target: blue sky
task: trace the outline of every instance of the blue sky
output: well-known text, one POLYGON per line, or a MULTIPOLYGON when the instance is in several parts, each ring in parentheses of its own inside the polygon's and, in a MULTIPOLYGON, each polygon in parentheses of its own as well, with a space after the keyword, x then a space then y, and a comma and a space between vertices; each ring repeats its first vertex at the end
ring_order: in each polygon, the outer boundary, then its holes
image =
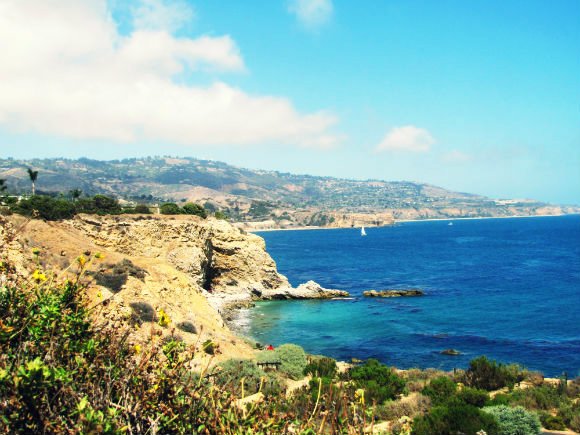
POLYGON ((106 159, 167 154, 220 160, 245 167, 363 179, 412 180, 499 198, 524 197, 559 203, 580 203, 580 2, 576 0, 534 1, 402 1, 361 2, 330 0, 212 1, 156 0, 1 0, 0 5, 0 155, 19 158, 64 156, 106 159))

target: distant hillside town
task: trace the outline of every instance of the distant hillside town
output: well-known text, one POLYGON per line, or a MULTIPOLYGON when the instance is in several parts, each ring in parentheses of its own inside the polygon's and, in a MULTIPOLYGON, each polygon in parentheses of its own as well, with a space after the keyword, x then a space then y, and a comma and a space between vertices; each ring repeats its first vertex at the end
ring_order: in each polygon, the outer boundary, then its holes
POLYGON ((208 213, 217 213, 250 229, 315 226, 324 227, 375 226, 389 225, 398 220, 556 215, 580 212, 580 207, 554 205, 528 199, 493 199, 478 195, 450 191, 433 185, 404 181, 354 180, 239 168, 221 162, 164 156, 105 161, 86 159, 43 159, 19 160, 10 158, 0 159, 0 177, 6 190, 3 194, 15 196, 32 194, 33 184, 37 194, 71 196, 86 197, 98 194, 115 198, 123 205, 140 205, 158 211, 161 205, 167 203, 185 204, 190 203, 200 204, 208 213), (31 174, 37 173, 31 185, 31 174))

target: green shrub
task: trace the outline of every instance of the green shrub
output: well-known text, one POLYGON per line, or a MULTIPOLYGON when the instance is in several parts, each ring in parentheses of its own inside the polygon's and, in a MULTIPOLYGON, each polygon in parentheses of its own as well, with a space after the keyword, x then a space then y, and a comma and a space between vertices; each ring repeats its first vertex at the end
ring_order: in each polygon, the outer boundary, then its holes
POLYGON ((516 405, 522 406, 528 409, 539 410, 550 410, 554 408, 558 408, 561 404, 567 400, 566 396, 561 394, 557 387, 546 385, 514 391, 511 395, 510 402, 516 405))
POLYGON ((484 407, 488 403, 489 399, 489 394, 484 390, 473 388, 467 387, 463 387, 457 394, 458 399, 467 404, 475 406, 479 408, 484 407))
POLYGON ((76 214, 75 205, 71 202, 64 199, 53 198, 49 196, 40 195, 36 195, 12 205, 10 210, 15 213, 27 216, 38 217, 48 220, 53 220, 70 219, 76 214))
POLYGON ((311 399, 315 402, 319 394, 319 388, 321 397, 332 395, 336 395, 339 390, 334 384, 333 379, 326 377, 313 377, 309 382, 309 388, 311 399))
POLYGON ((539 415, 540 421, 542 426, 549 430, 566 430, 566 426, 562 417, 558 415, 554 416, 546 412, 541 412, 539 415))
POLYGON ((580 432, 580 413, 577 413, 573 416, 572 416, 568 424, 567 424, 569 428, 577 432, 580 432))
POLYGON ((95 195, 92 199, 94 203, 97 214, 117 214, 121 212, 121 208, 119 204, 117 199, 105 196, 106 195, 95 195))
POLYGON ((144 204, 137 204, 134 209, 135 213, 142 214, 151 214, 151 212, 148 206, 144 204))
POLYGON ((278 394, 281 390, 278 380, 273 376, 266 373, 256 365, 255 361, 240 359, 231 359, 224 362, 219 365, 221 369, 215 377, 215 381, 223 388, 227 389, 240 397, 242 394, 242 380, 243 378, 244 394, 246 396, 262 391, 265 395, 271 395, 278 394))
POLYGON ((520 366, 516 365, 504 365, 488 359, 484 355, 471 361, 468 369, 464 375, 464 383, 469 386, 490 391, 496 390, 507 386, 511 389, 516 383, 521 382, 524 378, 524 374, 520 366))
POLYGON ((143 282, 147 272, 143 269, 134 265, 129 259, 124 259, 120 262, 115 264, 109 264, 104 266, 97 272, 90 272, 88 273, 94 277, 97 284, 107 288, 114 292, 119 292, 126 283, 129 276, 133 276, 143 282))
POLYGON ((433 404, 437 406, 447 401, 454 396, 457 388, 457 385, 452 380, 445 376, 441 376, 431 380, 429 384, 423 389, 421 393, 426 396, 430 398, 433 404))
POLYGON ((216 345, 211 339, 206 339, 202 345, 202 348, 204 352, 210 355, 214 355, 216 350, 216 345))
POLYGON ((560 405, 558 409, 558 414, 569 428, 577 432, 580 432, 580 398, 576 398, 576 401, 569 401, 568 403, 560 405))
POLYGON ((413 393, 400 400, 387 401, 382 405, 377 405, 375 412, 376 417, 381 420, 387 420, 394 421, 399 419, 404 416, 407 416, 411 418, 425 414, 431 407, 431 401, 429 397, 421 395, 420 393, 413 393))
POLYGON ((319 357, 317 358, 312 358, 310 363, 305 367, 304 372, 305 376, 309 374, 313 376, 319 377, 323 377, 332 379, 336 376, 337 370, 337 366, 336 362, 333 358, 325 357, 319 357))
POLYGON ((413 435, 452 435, 461 433, 469 435, 473 435, 482 430, 488 435, 497 435, 500 433, 498 424, 493 416, 484 412, 478 408, 461 402, 458 400, 452 400, 445 405, 433 407, 427 415, 418 417, 414 419, 413 428, 413 435))
POLYGON ((182 214, 182 210, 181 209, 177 204, 173 203, 165 203, 161 205, 160 209, 160 213, 166 215, 173 215, 182 214))
POLYGON ((207 213, 205 209, 201 206, 199 204, 191 203, 187 203, 183 205, 182 210, 183 214, 194 215, 199 216, 205 219, 207 217, 207 213))
POLYGON ((509 407, 500 405, 500 406, 487 407, 482 410, 485 412, 494 417, 498 422, 500 430, 498 435, 537 435, 541 433, 541 425, 537 414, 528 411, 521 407, 509 407))
POLYGON ((508 405, 512 402, 512 396, 509 394, 505 394, 499 393, 494 396, 494 398, 489 400, 486 404, 487 406, 508 405))
POLYGON ((227 220, 228 216, 223 212, 219 210, 218 210, 216 211, 215 211, 214 215, 216 219, 225 220, 227 220))
POLYGON ((362 365, 352 368, 348 374, 358 388, 364 388, 366 399, 368 403, 376 402, 378 405, 389 399, 394 399, 397 395, 402 393, 405 386, 405 380, 400 377, 390 368, 382 364, 377 359, 369 359, 362 365))
POLYGON ((280 371, 293 379, 300 379, 303 375, 304 370, 308 362, 303 348, 294 344, 284 344, 272 351, 265 351, 267 356, 269 353, 275 360, 281 362, 280 371))

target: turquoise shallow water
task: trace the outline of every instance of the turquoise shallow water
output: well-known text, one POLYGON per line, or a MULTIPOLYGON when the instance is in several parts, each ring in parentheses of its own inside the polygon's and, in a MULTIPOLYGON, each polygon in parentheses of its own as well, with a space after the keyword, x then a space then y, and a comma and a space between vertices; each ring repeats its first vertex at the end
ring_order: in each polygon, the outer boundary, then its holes
POLYGON ((393 227, 367 228, 368 237, 361 237, 358 229, 265 232, 260 234, 266 241, 268 251, 276 261, 279 269, 294 285, 313 279, 325 287, 348 290, 354 296, 353 300, 263 302, 250 311, 250 322, 246 332, 260 342, 277 345, 287 342, 299 343, 309 352, 329 355, 339 359, 374 357, 401 368, 418 367, 435 367, 449 370, 455 367, 465 367, 470 359, 482 354, 506 362, 517 362, 551 376, 559 375, 566 370, 570 376, 580 375, 580 216, 470 220, 458 220, 450 227, 446 221, 404 223, 393 227), (371 299, 362 297, 363 290, 418 287, 425 290, 426 296, 417 298, 371 299), (457 357, 441 355, 439 351, 453 347, 463 353, 457 357))

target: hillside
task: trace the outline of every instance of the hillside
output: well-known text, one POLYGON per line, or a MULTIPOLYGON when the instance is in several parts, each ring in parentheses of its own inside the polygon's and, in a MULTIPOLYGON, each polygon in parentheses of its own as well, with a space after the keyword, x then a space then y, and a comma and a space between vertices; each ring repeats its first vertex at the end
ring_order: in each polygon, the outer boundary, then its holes
POLYGON ((532 200, 497 200, 477 195, 455 192, 431 185, 405 181, 353 180, 244 169, 219 162, 187 158, 150 157, 107 161, 99 161, 82 158, 77 160, 63 159, 40 159, 28 160, 0 159, 0 178, 6 179, 11 193, 19 194, 31 191, 27 171, 28 166, 39 171, 37 187, 40 192, 65 194, 73 189, 80 189, 87 195, 100 193, 135 202, 154 204, 170 201, 177 202, 193 201, 203 204, 210 210, 222 210, 235 222, 259 222, 261 226, 283 227, 313 225, 324 226, 383 225, 392 223, 392 219, 413 219, 467 217, 494 217, 522 215, 560 214, 579 212, 579 208, 556 206, 532 200))

